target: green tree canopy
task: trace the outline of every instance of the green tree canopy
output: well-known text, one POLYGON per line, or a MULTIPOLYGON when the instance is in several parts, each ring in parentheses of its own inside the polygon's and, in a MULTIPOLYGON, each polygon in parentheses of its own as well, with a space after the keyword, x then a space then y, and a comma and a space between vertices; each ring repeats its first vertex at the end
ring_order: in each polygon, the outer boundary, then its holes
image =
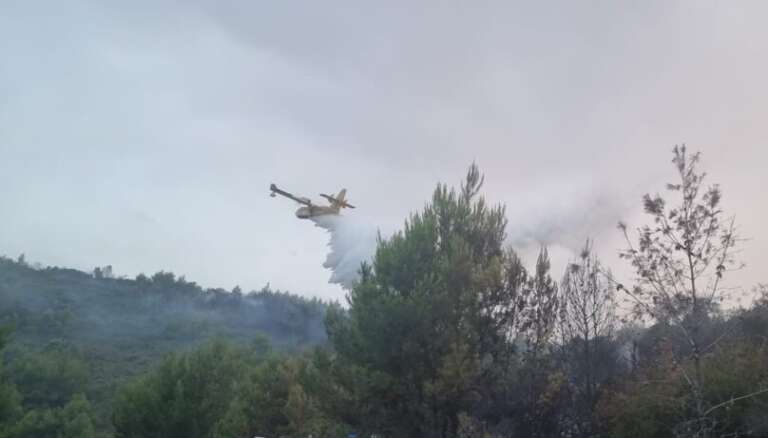
POLYGON ((166 358, 155 371, 126 386, 117 396, 113 419, 116 437, 135 438, 153 436, 191 438, 212 436, 214 426, 228 408, 234 390, 238 382, 243 379, 248 363, 254 359, 243 350, 237 349, 221 342, 214 342, 204 347, 187 354, 173 354, 166 358))
POLYGON ((472 165, 459 191, 439 184, 429 204, 406 221, 404 229, 388 239, 380 239, 372 266, 362 266, 360 283, 349 294, 349 312, 329 311, 327 326, 330 339, 343 359, 370 372, 368 392, 377 395, 367 399, 370 429, 399 436, 453 436, 459 425, 459 415, 467 410, 474 415, 479 401, 493 391, 499 376, 496 371, 508 358, 518 333, 529 332, 543 336, 548 330, 539 322, 543 318, 554 320, 553 299, 556 289, 548 274, 548 261, 544 252, 535 275, 529 277, 514 251, 504 248, 506 220, 504 207, 488 205, 479 193, 484 180, 476 165, 472 165))

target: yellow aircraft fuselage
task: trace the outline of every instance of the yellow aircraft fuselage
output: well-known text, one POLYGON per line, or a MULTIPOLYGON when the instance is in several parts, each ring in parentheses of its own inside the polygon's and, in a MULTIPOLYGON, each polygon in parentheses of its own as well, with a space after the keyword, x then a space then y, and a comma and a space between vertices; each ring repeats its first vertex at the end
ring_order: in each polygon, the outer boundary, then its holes
POLYGON ((346 201, 346 189, 343 189, 335 196, 324 194, 320 194, 320 196, 327 199, 330 205, 326 206, 321 206, 313 204, 310 199, 303 197, 296 196, 290 193, 280 189, 275 184, 270 184, 270 196, 274 198, 277 194, 293 200, 298 203, 304 205, 297 210, 295 214, 297 218, 303 219, 307 219, 318 216, 325 215, 338 215, 341 208, 356 208, 346 201))
POLYGON ((300 207, 295 213, 297 218, 303 219, 307 219, 318 216, 324 215, 328 215, 332 214, 337 215, 339 214, 339 208, 330 206, 317 206, 313 205, 311 206, 300 207))

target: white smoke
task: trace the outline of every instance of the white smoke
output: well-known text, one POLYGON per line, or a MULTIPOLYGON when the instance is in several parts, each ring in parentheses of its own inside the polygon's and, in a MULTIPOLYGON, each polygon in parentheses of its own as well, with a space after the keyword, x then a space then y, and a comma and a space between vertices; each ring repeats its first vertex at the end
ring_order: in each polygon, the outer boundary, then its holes
MULTIPOLYGON (((538 185, 514 196, 514 202, 507 202, 507 216, 509 220, 507 241, 521 256, 529 266, 533 266, 542 246, 547 248, 551 264, 551 274, 555 279, 562 275, 568 264, 579 255, 588 238, 599 245, 594 248, 600 251, 600 242, 608 242, 616 233, 616 225, 629 210, 635 198, 631 196, 621 196, 610 184, 577 178, 573 178, 567 185, 559 182, 548 185, 538 185)), ((609 256, 614 249, 610 248, 609 256)))
POLYGON ((323 265, 332 271, 330 283, 338 284, 349 290, 359 278, 359 270, 362 263, 366 262, 370 263, 375 252, 377 243, 378 230, 367 221, 353 216, 331 215, 324 215, 311 218, 316 225, 328 231, 330 235, 329 245, 330 250, 323 265))
POLYGON ((595 238, 607 230, 613 231, 631 205, 628 201, 635 202, 634 198, 626 199, 606 184, 601 185, 593 181, 585 181, 575 178, 568 184, 558 183, 533 187, 512 197, 512 202, 506 202, 509 222, 507 231, 509 243, 516 248, 523 248, 529 246, 559 246, 578 253, 583 246, 587 238, 595 238))
POLYGON ((533 265, 542 247, 547 248, 551 264, 551 274, 556 278, 563 273, 568 264, 576 258, 588 240, 599 243, 595 249, 604 249, 601 244, 610 240, 612 235, 616 234, 616 225, 622 218, 623 211, 621 205, 609 198, 597 195, 593 197, 578 198, 578 202, 571 204, 553 204, 527 209, 528 213, 520 212, 512 212, 507 230, 507 241, 529 266, 533 265))
MULTIPOLYGON (((608 190, 590 185, 572 185, 566 189, 558 185, 555 190, 538 189, 535 193, 531 191, 524 196, 517 196, 515 202, 508 203, 507 215, 509 219, 507 242, 530 264, 534 263, 541 247, 548 247, 553 275, 558 276, 583 246, 587 238, 600 238, 605 231, 613 230, 625 209, 624 202, 608 190)), ((349 291, 359 278, 359 270, 362 262, 371 262, 376 250, 379 228, 368 218, 353 215, 347 216, 325 215, 312 218, 315 224, 329 232, 330 238, 328 245, 330 249, 323 266, 332 272, 329 282, 340 285, 349 291)), ((391 235, 382 231, 382 238, 391 235)))

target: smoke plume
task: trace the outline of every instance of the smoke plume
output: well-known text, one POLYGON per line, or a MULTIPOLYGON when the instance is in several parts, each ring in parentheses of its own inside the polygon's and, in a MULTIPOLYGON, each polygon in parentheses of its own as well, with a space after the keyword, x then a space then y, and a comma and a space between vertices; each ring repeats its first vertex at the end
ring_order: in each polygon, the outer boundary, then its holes
MULTIPOLYGON (((542 187, 514 196, 515 201, 506 203, 509 222, 507 229, 507 244, 512 246, 529 264, 534 262, 541 246, 548 246, 553 275, 558 276, 583 246, 587 238, 600 239, 607 229, 612 231, 626 209, 625 202, 620 201, 620 197, 606 188, 590 184, 571 184, 568 186, 558 185, 551 187, 542 187)), ((332 271, 329 282, 340 285, 349 291, 359 277, 359 269, 362 262, 371 262, 376 249, 379 228, 369 219, 354 215, 347 216, 324 215, 312 218, 315 224, 330 233, 329 252, 323 266, 332 271)), ((390 235, 382 231, 383 238, 390 235)))

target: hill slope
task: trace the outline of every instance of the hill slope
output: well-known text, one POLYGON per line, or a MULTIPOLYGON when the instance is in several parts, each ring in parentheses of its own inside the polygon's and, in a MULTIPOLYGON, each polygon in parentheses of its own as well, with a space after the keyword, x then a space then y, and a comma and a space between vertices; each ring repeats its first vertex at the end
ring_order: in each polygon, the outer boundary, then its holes
POLYGON ((171 273, 160 272, 150 277, 140 275, 136 279, 112 278, 108 269, 96 269, 93 274, 58 267, 34 268, 23 261, 0 257, 0 326, 13 326, 12 342, 6 353, 9 360, 32 352, 63 349, 80 358, 87 366, 89 377, 85 392, 96 407, 100 430, 108 429, 110 407, 115 388, 128 379, 144 372, 168 353, 193 348, 216 336, 240 343, 256 342, 265 336, 277 348, 294 349, 325 343, 326 337, 323 322, 326 307, 325 303, 267 289, 244 294, 237 289, 231 292, 220 289, 205 289, 171 273))

